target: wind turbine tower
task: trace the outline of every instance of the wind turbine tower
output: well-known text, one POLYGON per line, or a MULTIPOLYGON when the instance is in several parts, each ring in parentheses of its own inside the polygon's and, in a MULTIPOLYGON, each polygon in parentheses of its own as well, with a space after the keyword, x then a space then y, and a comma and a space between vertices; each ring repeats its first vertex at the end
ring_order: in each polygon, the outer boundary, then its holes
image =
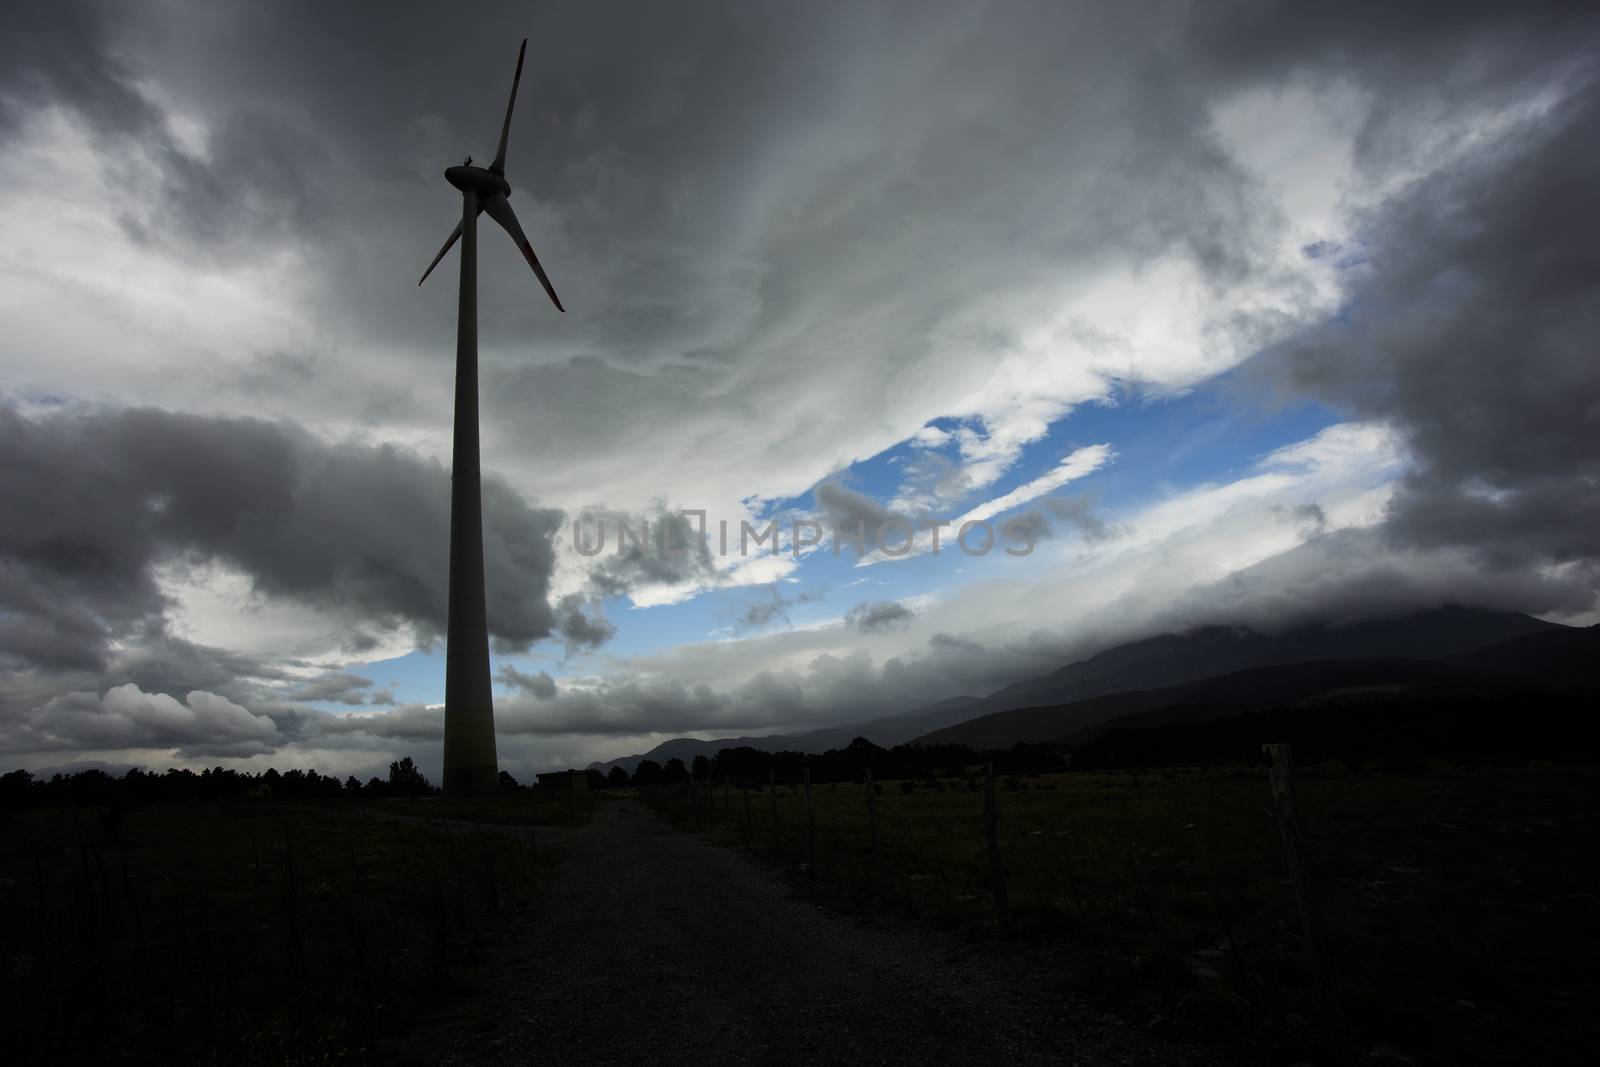
POLYGON ((457 240, 461 241, 461 256, 453 437, 443 784, 447 795, 486 795, 498 789, 498 769, 491 685, 482 533, 477 364, 476 219, 484 211, 512 237, 557 309, 565 311, 508 201, 511 188, 505 176, 507 139, 527 44, 523 39, 496 155, 487 169, 467 163, 446 169, 445 179, 463 194, 462 219, 418 282, 419 287, 457 240))

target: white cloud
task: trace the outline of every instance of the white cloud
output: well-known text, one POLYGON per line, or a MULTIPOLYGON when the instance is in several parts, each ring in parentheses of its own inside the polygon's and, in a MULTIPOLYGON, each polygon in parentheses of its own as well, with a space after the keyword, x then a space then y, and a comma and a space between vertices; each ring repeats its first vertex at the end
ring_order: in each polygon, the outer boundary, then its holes
POLYGON ((963 523, 982 521, 1003 513, 1053 491, 1106 465, 1116 455, 1109 444, 1096 444, 1077 449, 1063 458, 1057 466, 1045 474, 1001 496, 978 505, 954 521, 953 526, 958 530, 963 523))

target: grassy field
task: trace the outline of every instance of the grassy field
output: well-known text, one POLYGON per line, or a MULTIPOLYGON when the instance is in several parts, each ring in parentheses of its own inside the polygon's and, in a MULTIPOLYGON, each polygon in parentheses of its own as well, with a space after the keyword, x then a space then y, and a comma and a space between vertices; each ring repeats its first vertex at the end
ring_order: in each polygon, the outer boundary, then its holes
MULTIPOLYGON (((549 857, 537 828, 585 819, 602 797, 537 802, 522 796, 472 803, 433 799, 153 805, 129 811, 119 825, 92 806, 0 812, 0 1005, 13 1061, 310 1062, 392 1058, 406 1022, 483 979, 470 962, 529 898, 549 857)), ((1578 766, 1433 767, 1409 773, 1378 773, 1325 765, 1299 771, 1299 811, 1356 1058, 1369 1063, 1583 1062, 1597 1041, 1597 982, 1590 955, 1600 933, 1600 865, 1593 853, 1600 768, 1578 766)), ((1141 1026, 1216 1039, 1246 1062, 1289 1063, 1315 1050, 1311 981, 1263 770, 1243 767, 1151 772, 1082 772, 997 782, 1000 849, 1014 942, 1040 948, 1065 985, 1141 1026)), ((1003 937, 990 882, 978 775, 878 784, 876 854, 862 785, 816 785, 810 821, 798 786, 778 787, 776 835, 767 790, 738 790, 646 790, 640 795, 670 819, 791 869, 844 907, 893 906, 980 938, 1003 937)))
POLYGON ((513 909, 524 906, 542 860, 537 826, 586 818, 593 801, 538 803, 518 797, 462 805, 441 799, 160 805, 131 810, 118 823, 93 807, 0 812, 0 949, 4 957, 3 1016, 10 1062, 85 1062, 114 1058, 153 1062, 330 1062, 379 1058, 380 1040, 420 1007, 438 1002, 468 970, 461 966, 513 909))
MULTIPOLYGON (((1357 1058, 1374 1063, 1580 1062, 1595 1045, 1597 983, 1591 952, 1599 942, 1600 866, 1594 855, 1599 777, 1596 767, 1435 767, 1414 773, 1370 773, 1327 764, 1298 772, 1298 804, 1308 863, 1318 885, 1336 981, 1357 1058)), ((1151 772, 1072 773, 997 783, 1000 848, 1014 938, 1046 944, 1072 987, 1136 1022, 1216 1039, 1251 1061, 1282 1062, 1314 1052, 1318 1043, 1306 956, 1264 770, 1240 768, 1151 772)), ((872 851, 864 787, 846 784, 814 786, 811 838, 801 789, 779 785, 775 836, 768 790, 739 790, 656 790, 645 798, 671 819, 792 866, 839 902, 885 901, 979 936, 1000 933, 983 833, 981 779, 976 775, 934 781, 877 783, 878 851, 872 851)))

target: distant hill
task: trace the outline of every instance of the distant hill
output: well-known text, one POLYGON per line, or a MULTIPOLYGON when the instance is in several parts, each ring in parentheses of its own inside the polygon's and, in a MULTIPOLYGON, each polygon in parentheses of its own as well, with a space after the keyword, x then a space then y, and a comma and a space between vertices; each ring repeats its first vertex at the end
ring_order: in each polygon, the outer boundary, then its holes
MULTIPOLYGON (((976 749, 1007 748, 1019 741, 1084 740, 1104 728, 1223 717, 1258 709, 1320 701, 1351 703, 1381 699, 1425 689, 1469 691, 1475 685, 1516 683, 1520 691, 1562 693, 1600 691, 1600 626, 1581 630, 1542 623, 1542 629, 1485 647, 1432 659, 1327 659, 1250 668, 1170 686, 1124 691, 1077 701, 997 712, 927 734, 916 740, 923 744, 964 744, 976 749)), ((1326 647, 1343 651, 1361 646, 1344 633, 1326 647)), ((1436 650, 1450 647, 1448 642, 1417 640, 1410 647, 1436 650)), ((1297 641, 1286 647, 1305 647, 1297 641)))
POLYGON ((1588 690, 1593 688, 1600 654, 1600 624, 1584 628, 1559 627, 1522 636, 1457 656, 1456 660, 1476 673, 1488 677, 1519 680, 1536 680, 1552 688, 1572 690, 1588 690))
POLYGON ((676 738, 662 743, 648 752, 589 765, 605 774, 618 765, 631 775, 642 760, 649 759, 664 764, 673 757, 690 764, 696 755, 714 756, 720 749, 746 747, 768 752, 791 751, 816 753, 845 748, 855 737, 865 737, 881 747, 892 747, 906 742, 919 735, 972 717, 983 709, 984 701, 973 696, 957 696, 914 709, 901 715, 882 717, 857 723, 794 734, 710 739, 676 738))
POLYGON ((1117 693, 1058 705, 1046 705, 999 712, 930 733, 916 740, 920 744, 964 744, 978 750, 1008 748, 1016 743, 1080 739, 1093 733, 1096 727, 1164 709, 1204 709, 1203 715, 1215 717, 1260 707, 1297 703, 1332 694, 1352 696, 1402 690, 1420 683, 1458 681, 1469 674, 1465 669, 1445 661, 1405 660, 1324 660, 1253 668, 1173 686, 1117 693))
POLYGON ((748 747, 771 752, 799 749, 795 739, 781 735, 768 735, 761 737, 745 737, 712 739, 676 738, 663 742, 647 752, 619 758, 614 760, 592 762, 589 767, 607 774, 613 767, 620 767, 631 775, 642 761, 648 759, 664 765, 673 758, 681 759, 686 765, 691 764, 695 756, 703 754, 709 758, 722 748, 748 747))
POLYGON ((1517 763, 1527 760, 1592 763, 1600 749, 1600 717, 1594 716, 1595 694, 1529 689, 1513 681, 1477 678, 1469 684, 1423 683, 1385 697, 1361 701, 1345 696, 1299 704, 1222 712, 1193 704, 1123 717, 1097 728, 1088 739, 1073 743, 1072 766, 1084 768, 1184 766, 1254 760, 1264 740, 1291 743, 1298 763, 1314 764, 1327 760, 1399 770, 1422 768, 1432 758, 1468 763, 1517 763))
POLYGON ((1208 626, 1183 634, 1165 634, 1117 646, 1043 676, 1016 683, 991 694, 983 703, 990 712, 1033 706, 1064 704, 1123 691, 1153 689, 1238 671, 1277 664, 1326 660, 1381 659, 1441 659, 1534 633, 1572 629, 1517 613, 1458 607, 1443 607, 1399 617, 1334 626, 1310 625, 1271 635, 1240 627, 1208 626))

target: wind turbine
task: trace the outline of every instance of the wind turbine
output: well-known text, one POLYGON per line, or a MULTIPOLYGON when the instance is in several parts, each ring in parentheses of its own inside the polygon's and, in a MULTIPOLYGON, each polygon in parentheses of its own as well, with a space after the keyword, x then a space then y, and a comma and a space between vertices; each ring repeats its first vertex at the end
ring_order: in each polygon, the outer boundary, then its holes
POLYGON ((504 172, 509 128, 528 41, 522 40, 496 156, 488 168, 471 165, 471 158, 445 171, 446 180, 463 194, 462 219, 419 280, 419 287, 459 238, 462 243, 456 364, 452 474, 443 782, 447 795, 484 795, 499 788, 490 671, 482 535, 477 366, 476 219, 484 211, 512 237, 557 309, 565 311, 508 201, 511 189, 504 172))

